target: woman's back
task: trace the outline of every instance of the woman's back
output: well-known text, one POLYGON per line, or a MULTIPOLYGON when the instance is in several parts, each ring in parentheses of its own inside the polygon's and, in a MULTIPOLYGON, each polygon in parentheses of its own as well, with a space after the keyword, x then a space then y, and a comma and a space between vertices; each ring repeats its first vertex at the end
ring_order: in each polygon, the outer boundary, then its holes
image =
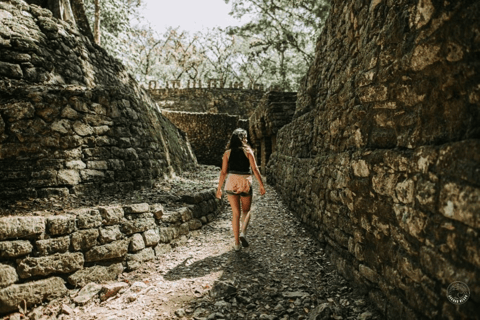
POLYGON ((251 174, 250 169, 250 164, 249 160, 247 156, 247 151, 242 148, 233 148, 235 149, 231 149, 228 164, 228 172, 230 173, 245 174, 251 174))

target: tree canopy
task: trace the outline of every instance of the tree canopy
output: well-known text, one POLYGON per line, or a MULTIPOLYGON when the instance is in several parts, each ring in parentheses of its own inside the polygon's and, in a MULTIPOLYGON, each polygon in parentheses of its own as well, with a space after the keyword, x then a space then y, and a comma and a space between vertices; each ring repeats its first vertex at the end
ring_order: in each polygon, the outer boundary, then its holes
MULTIPOLYGON (((313 60, 316 40, 323 26, 329 7, 327 0, 223 0, 232 6, 230 14, 236 18, 248 18, 249 22, 239 27, 231 27, 226 29, 216 28, 191 34, 178 28, 169 28, 160 34, 143 22, 139 14, 140 0, 97 0, 101 8, 97 13, 100 17, 101 37, 101 45, 110 53, 124 62, 139 82, 147 84, 150 80, 157 80, 164 86, 168 80, 197 81, 212 78, 220 80, 224 83, 243 82, 245 86, 261 83, 268 87, 273 86, 288 90, 296 90, 300 80, 313 60)), ((95 0, 84 0, 86 13, 92 26, 95 20, 95 0)))

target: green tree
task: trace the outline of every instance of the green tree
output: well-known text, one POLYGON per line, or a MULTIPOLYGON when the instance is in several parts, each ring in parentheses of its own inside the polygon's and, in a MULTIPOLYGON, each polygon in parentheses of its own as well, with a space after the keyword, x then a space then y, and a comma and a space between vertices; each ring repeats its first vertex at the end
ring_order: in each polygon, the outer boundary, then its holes
POLYGON ((138 10, 141 2, 136 0, 84 0, 85 11, 89 21, 90 26, 95 26, 95 33, 99 38, 97 42, 101 44, 104 49, 111 54, 116 57, 122 56, 122 38, 128 33, 132 31, 132 20, 139 15, 138 10), (95 5, 96 1, 98 4, 96 11, 95 5), (97 13, 97 20, 95 13, 97 13))
POLYGON ((250 48, 255 54, 256 58, 270 60, 262 64, 269 67, 264 75, 272 82, 274 78, 280 86, 287 90, 294 90, 299 86, 297 81, 301 74, 305 74, 309 64, 313 61, 315 44, 328 13, 329 5, 327 0, 224 0, 232 5, 231 15, 237 18, 248 17, 252 20, 241 27, 229 27, 228 34, 241 36, 250 41, 250 48), (259 52, 267 53, 263 57, 259 52))

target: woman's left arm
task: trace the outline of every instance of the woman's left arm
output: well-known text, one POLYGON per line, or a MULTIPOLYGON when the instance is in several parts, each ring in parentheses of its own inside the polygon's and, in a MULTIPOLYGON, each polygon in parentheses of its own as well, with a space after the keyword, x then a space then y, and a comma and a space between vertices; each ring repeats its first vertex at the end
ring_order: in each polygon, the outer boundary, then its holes
POLYGON ((222 194, 222 190, 221 189, 223 185, 227 174, 228 164, 228 157, 227 152, 225 152, 223 156, 222 167, 220 174, 219 183, 217 189, 216 198, 221 199, 222 194))

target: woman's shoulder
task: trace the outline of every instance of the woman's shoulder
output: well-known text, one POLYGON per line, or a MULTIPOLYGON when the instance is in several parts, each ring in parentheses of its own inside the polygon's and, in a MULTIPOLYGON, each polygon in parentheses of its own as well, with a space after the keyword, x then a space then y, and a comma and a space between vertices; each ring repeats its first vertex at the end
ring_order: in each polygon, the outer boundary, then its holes
POLYGON ((244 147, 244 151, 248 154, 252 155, 253 157, 254 153, 251 147, 247 146, 248 147, 244 147))

